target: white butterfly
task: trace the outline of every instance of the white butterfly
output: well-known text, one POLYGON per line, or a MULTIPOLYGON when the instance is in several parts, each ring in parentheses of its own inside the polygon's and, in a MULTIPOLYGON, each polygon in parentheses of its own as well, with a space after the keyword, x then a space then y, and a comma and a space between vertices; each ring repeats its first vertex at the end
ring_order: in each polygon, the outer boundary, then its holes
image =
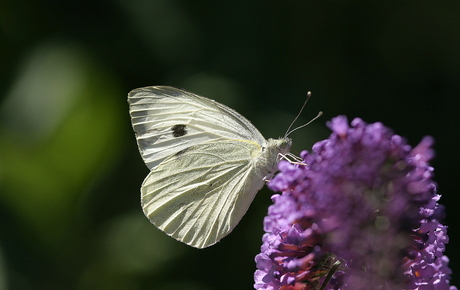
POLYGON ((259 131, 244 117, 232 109, 213 100, 182 90, 165 86, 155 86, 135 89, 128 94, 132 122, 140 152, 146 165, 151 171, 142 184, 141 193, 141 203, 145 215, 153 224, 172 237, 193 247, 204 248, 213 245, 232 231, 246 212, 256 194, 277 170, 277 165, 281 158, 289 152, 292 143, 290 138, 271 139, 265 140, 259 131))

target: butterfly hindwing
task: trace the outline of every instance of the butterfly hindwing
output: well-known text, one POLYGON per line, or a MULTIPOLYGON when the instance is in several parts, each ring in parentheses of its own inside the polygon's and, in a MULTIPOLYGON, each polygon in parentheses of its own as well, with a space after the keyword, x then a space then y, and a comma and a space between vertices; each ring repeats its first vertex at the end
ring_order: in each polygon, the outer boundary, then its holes
POLYGON ((142 206, 145 214, 153 224, 178 240, 195 247, 202 248, 212 245, 231 232, 246 212, 256 193, 264 184, 262 172, 253 167, 253 158, 261 154, 261 148, 256 142, 232 140, 206 142, 190 147, 169 157, 151 171, 145 180, 142 187, 142 206))
POLYGON ((189 147, 206 142, 228 139, 250 140, 264 147, 266 141, 261 134, 248 120, 232 109, 212 100, 176 88, 163 86, 154 86, 135 89, 129 93, 128 98, 133 127, 135 132, 140 152, 147 166, 152 169, 169 156, 189 147))

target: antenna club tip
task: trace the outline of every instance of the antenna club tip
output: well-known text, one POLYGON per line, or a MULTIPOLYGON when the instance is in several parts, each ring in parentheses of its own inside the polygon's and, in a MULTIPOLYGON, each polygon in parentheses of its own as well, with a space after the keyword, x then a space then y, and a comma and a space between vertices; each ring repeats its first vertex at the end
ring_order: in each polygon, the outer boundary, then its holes
POLYGON ((312 93, 311 91, 308 91, 307 94, 308 97, 311 97, 312 93))
POLYGON ((323 115, 323 111, 319 111, 318 116, 322 116, 323 115))

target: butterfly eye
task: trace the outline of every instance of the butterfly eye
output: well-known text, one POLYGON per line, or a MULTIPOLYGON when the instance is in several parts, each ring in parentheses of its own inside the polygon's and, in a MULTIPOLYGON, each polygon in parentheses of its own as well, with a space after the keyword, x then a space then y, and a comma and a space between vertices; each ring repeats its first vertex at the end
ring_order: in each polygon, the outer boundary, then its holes
POLYGON ((282 141, 284 142, 280 143, 279 147, 280 149, 284 149, 287 148, 288 144, 286 141, 282 141))
POLYGON ((186 125, 182 124, 178 124, 171 127, 173 137, 180 137, 186 135, 187 133, 186 125))

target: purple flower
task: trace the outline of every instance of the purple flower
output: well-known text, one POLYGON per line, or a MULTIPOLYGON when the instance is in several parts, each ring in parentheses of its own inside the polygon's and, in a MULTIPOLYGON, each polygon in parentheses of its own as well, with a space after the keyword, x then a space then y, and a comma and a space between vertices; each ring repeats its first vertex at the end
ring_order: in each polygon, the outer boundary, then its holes
POLYGON ((283 192, 272 196, 274 204, 270 206, 263 225, 265 231, 261 253, 256 256, 255 289, 307 290, 312 289, 416 289, 453 290, 458 288, 449 285, 451 271, 448 267, 448 259, 443 254, 448 239, 445 226, 439 222, 444 216, 444 208, 437 203, 440 197, 436 192, 436 185, 432 180, 433 169, 428 162, 434 155, 432 148, 433 139, 427 136, 413 149, 404 140, 380 123, 366 124, 360 119, 354 119, 349 126, 346 118, 340 115, 327 124, 333 132, 329 139, 316 143, 311 154, 305 151, 300 154, 307 166, 292 164, 286 161, 279 164, 280 173, 269 183, 270 189, 283 192))

